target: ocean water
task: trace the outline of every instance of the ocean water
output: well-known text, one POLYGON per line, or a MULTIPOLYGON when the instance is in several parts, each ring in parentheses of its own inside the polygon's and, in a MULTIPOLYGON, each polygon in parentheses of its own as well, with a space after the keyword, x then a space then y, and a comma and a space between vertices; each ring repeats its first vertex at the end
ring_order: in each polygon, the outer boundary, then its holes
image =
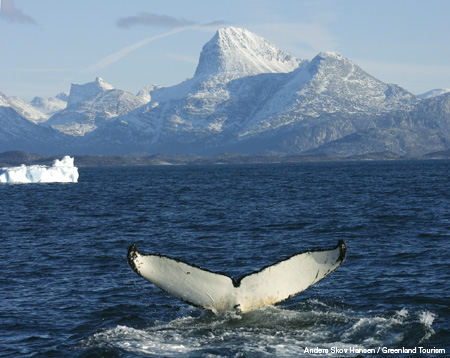
POLYGON ((402 162, 318 163, 253 165, 98 168, 80 168, 79 184, 46 184, 0 185, 0 357, 378 357, 444 357, 450 354, 450 161, 406 161, 402 162), (309 249, 333 247, 341 238, 347 242, 348 258, 338 270, 297 296, 281 304, 243 314, 233 313, 217 315, 192 307, 169 296, 135 274, 126 262, 127 248, 134 242, 141 251, 176 257, 213 271, 219 271, 237 278, 295 253, 309 249))

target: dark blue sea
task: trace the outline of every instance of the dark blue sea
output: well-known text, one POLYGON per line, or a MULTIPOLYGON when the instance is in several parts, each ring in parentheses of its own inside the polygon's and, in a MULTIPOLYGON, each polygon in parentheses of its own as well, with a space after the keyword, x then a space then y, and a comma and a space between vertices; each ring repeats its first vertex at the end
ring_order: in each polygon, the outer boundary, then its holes
POLYGON ((297 164, 80 168, 78 184, 44 184, 0 185, 0 357, 384 357, 445 357, 450 355, 450 161, 396 161, 388 162, 303 163, 297 164), (243 314, 231 313, 216 315, 188 305, 168 296, 132 271, 126 260, 127 248, 135 242, 142 252, 164 254, 237 278, 298 252, 310 249, 334 247, 339 240, 346 240, 348 257, 339 269, 301 294, 280 304, 243 314))

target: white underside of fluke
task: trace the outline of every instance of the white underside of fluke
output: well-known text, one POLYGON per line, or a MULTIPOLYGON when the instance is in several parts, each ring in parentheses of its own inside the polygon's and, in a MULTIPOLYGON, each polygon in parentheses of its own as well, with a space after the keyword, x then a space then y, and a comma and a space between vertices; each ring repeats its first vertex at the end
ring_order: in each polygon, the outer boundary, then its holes
POLYGON ((272 305, 285 300, 303 291, 329 274, 339 267, 346 258, 346 245, 344 241, 340 241, 336 247, 326 250, 313 250, 300 253, 287 259, 266 267, 259 271, 243 277, 237 281, 225 275, 208 271, 173 258, 159 255, 140 253, 134 244, 129 248, 128 259, 130 266, 141 276, 155 285, 178 299, 199 307, 210 310, 216 313, 225 311, 238 310, 244 313, 268 305, 272 305))

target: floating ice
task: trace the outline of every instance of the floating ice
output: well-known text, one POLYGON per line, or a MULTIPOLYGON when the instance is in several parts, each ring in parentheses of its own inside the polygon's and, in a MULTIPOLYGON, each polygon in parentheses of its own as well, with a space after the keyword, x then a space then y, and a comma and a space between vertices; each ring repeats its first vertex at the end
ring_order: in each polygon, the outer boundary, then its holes
POLYGON ((74 158, 66 156, 61 160, 56 159, 52 166, 36 165, 29 165, 31 166, 22 165, 18 167, 12 167, 0 168, 0 183, 76 183, 79 177, 78 168, 74 166, 74 158))

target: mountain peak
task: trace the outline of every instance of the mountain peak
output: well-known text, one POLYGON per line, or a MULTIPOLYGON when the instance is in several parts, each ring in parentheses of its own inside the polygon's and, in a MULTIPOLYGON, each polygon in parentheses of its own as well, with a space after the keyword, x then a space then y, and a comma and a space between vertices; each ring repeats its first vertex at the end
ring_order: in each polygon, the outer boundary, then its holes
POLYGON ((317 73, 338 74, 344 78, 349 74, 355 71, 359 71, 363 72, 358 66, 351 61, 345 57, 337 53, 328 51, 329 52, 322 52, 317 55, 309 62, 308 66, 310 73, 317 73))
POLYGON ((106 82, 100 77, 97 77, 94 82, 97 86, 105 91, 108 90, 114 89, 114 87, 106 82))
POLYGON ((345 57, 335 52, 328 51, 326 52, 321 52, 314 57, 311 61, 312 64, 318 64, 324 61, 327 62, 334 62, 349 63, 350 61, 345 57))
POLYGON ((450 89, 445 88, 442 88, 438 89, 434 89, 422 94, 418 95, 418 97, 422 99, 426 99, 439 96, 448 93, 450 93, 450 89))
POLYGON ((81 102, 97 95, 102 92, 105 92, 109 90, 113 90, 115 88, 106 82, 101 78, 97 77, 94 82, 90 82, 82 85, 74 84, 71 85, 70 93, 68 99, 68 106, 81 102))
POLYGON ((341 60, 346 58, 336 52, 328 51, 324 51, 326 52, 321 52, 316 56, 324 59, 328 58, 333 59, 337 59, 341 60))
POLYGON ((299 61, 276 47, 261 37, 243 28, 227 27, 218 30, 212 39, 205 44, 200 55, 199 63, 194 76, 205 76, 207 77, 221 75, 233 79, 265 73, 285 73, 293 71, 298 67, 299 61))

